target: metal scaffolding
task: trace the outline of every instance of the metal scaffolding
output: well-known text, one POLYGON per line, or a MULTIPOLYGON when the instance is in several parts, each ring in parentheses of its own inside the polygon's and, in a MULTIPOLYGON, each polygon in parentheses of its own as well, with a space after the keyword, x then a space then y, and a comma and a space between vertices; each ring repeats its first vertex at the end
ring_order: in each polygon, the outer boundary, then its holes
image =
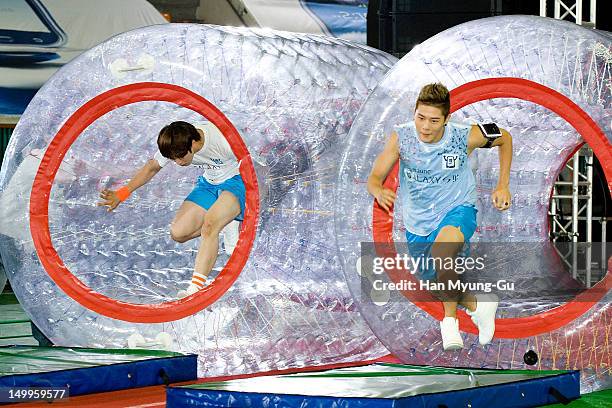
POLYGON ((559 252, 562 259, 572 271, 572 276, 581 280, 589 287, 603 278, 607 269, 607 251, 606 247, 607 219, 605 215, 598 217, 593 217, 592 207, 593 201, 593 151, 584 144, 573 156, 568 162, 554 185, 549 211, 550 229, 550 237, 553 242, 570 241, 574 244, 566 247, 567 251, 559 252), (599 222, 601 226, 601 239, 599 244, 593 245, 593 222, 599 222), (600 257, 592 251, 599 249, 600 257), (579 255, 583 256, 583 262, 579 262, 579 255), (571 212, 565 210, 571 207, 571 212))
MULTIPOLYGON (((592 207, 593 181, 593 151, 585 144, 568 162, 554 186, 549 212, 550 228, 550 237, 553 242, 570 240, 573 244, 568 251, 560 254, 563 260, 571 270, 573 278, 580 278, 588 287, 603 278, 607 270, 607 256, 606 245, 607 219, 605 215, 593 218, 592 207), (601 255, 593 254, 593 222, 599 222, 601 226, 601 255), (579 266, 578 257, 580 252, 584 257, 584 261, 579 266), (571 203, 571 214, 563 210, 570 206, 563 203, 571 203), (581 243, 580 250, 577 243, 581 243)), ((583 20, 583 0, 554 0, 554 18, 572 21, 580 25, 595 28, 596 24, 596 0, 589 0, 589 21, 583 20)), ((540 0, 540 16, 547 17, 546 0, 540 0)))
POLYGON ((551 216, 551 240, 569 239, 573 242, 592 242, 592 202, 593 168, 593 151, 585 145, 578 150, 568 162, 565 169, 561 173, 559 179, 554 183, 549 215, 551 216), (564 213, 562 202, 571 202, 571 214, 564 213), (584 237, 580 237, 580 221, 585 221, 584 230, 584 237), (562 180, 569 178, 568 173, 572 180, 562 180))

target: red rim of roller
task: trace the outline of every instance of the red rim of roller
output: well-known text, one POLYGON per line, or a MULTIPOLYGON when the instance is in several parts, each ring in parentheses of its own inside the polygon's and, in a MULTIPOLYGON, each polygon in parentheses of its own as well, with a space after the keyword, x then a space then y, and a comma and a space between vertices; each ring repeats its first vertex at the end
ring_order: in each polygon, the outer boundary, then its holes
POLYGON ((142 82, 114 88, 93 98, 71 115, 50 143, 42 160, 33 184, 30 205, 30 228, 36 251, 45 270, 53 280, 66 294, 86 308, 105 316, 129 322, 154 323, 173 321, 195 314, 215 302, 229 289, 238 277, 247 260, 254 241, 259 208, 259 197, 256 174, 249 152, 238 132, 228 118, 210 102, 203 97, 181 86, 151 82, 142 82), (126 105, 146 101, 157 101, 170 102, 201 114, 217 127, 228 141, 240 164, 240 172, 246 187, 246 207, 238 244, 222 271, 207 287, 184 299, 152 305, 122 302, 93 291, 71 273, 57 253, 52 243, 49 229, 48 208, 51 189, 57 172, 67 151, 85 129, 100 117, 113 110, 126 105))
MULTIPOLYGON (((584 139, 593 150, 603 167, 608 184, 608 188, 612 191, 612 146, 604 133, 588 114, 567 97, 547 87, 532 81, 518 78, 494 78, 479 80, 467 83, 451 91, 451 113, 473 103, 494 98, 516 98, 535 103, 551 110, 567 121, 584 139)), ((606 275, 600 282, 576 296, 572 301, 544 312, 529 316, 513 318, 501 318, 496 320, 495 338, 524 338, 540 335, 565 326, 586 313, 608 292, 612 285, 611 273, 612 263, 610 261, 606 275)), ((389 215, 374 200, 373 218, 372 222, 374 243, 392 244, 393 218, 389 215)), ((431 296, 430 300, 422 301, 413 301, 414 293, 410 291, 402 291, 403 295, 421 309, 439 321, 444 317, 443 305, 431 296)), ((479 333, 467 313, 459 310, 457 314, 461 330, 475 334, 479 333)), ((385 181, 384 186, 396 192, 398 185, 398 162, 385 181)), ((391 281, 398 282, 407 277, 400 271, 387 271, 391 281)), ((395 256, 395 250, 388 249, 383 256, 395 256)), ((384 246, 393 249, 393 245, 384 246)), ((409 275, 409 279, 416 279, 409 275)))

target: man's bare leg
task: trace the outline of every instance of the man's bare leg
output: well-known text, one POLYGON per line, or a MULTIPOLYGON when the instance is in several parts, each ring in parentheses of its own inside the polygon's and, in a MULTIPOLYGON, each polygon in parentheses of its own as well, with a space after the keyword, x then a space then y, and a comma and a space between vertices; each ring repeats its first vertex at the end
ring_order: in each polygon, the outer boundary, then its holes
POLYGON ((207 210, 196 204, 190 201, 184 201, 177 212, 171 224, 170 231, 172 239, 179 243, 183 243, 200 236, 207 210))
POLYGON ((440 323, 443 344, 444 350, 454 350, 463 348, 463 341, 460 334, 456 317, 457 304, 461 304, 469 309, 475 307, 475 299, 472 295, 466 294, 462 294, 457 290, 449 290, 449 282, 458 280, 458 275, 450 264, 448 268, 446 260, 449 258, 454 260, 461 250, 464 244, 464 237, 459 227, 445 226, 440 231, 435 239, 431 254, 434 259, 440 261, 435 264, 440 267, 437 271, 437 281, 444 284, 446 289, 439 294, 443 303, 445 316, 440 323))
POLYGON ((237 197, 229 192, 223 190, 219 197, 206 214, 201 230, 201 234, 202 240, 196 257, 194 270, 195 274, 199 274, 207 277, 212 269, 217 258, 219 246, 219 232, 236 217, 240 214, 240 205, 237 197))
MULTIPOLYGON (((458 254, 461 250, 464 244, 464 237, 461 231, 458 227, 450 226, 446 226, 441 229, 436 238, 432 250, 432 257, 435 259, 443 259, 450 258, 455 259, 458 254)), ((456 313, 457 305, 460 304, 470 310, 475 310, 476 302, 474 295, 468 293, 462 294, 457 291, 447 291, 444 294, 443 303, 446 317, 456 317, 456 313)), ((443 282, 447 287, 449 281, 453 281, 459 278, 453 269, 437 270, 438 282, 443 282)))

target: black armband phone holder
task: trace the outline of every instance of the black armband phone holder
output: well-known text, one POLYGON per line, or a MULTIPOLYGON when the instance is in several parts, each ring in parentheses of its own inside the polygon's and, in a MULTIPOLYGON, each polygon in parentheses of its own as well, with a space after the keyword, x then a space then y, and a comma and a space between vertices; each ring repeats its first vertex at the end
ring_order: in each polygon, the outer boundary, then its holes
POLYGON ((495 123, 490 123, 482 124, 478 123, 477 125, 481 131, 487 142, 481 147, 486 148, 490 148, 495 140, 502 136, 501 130, 499 128, 495 123))

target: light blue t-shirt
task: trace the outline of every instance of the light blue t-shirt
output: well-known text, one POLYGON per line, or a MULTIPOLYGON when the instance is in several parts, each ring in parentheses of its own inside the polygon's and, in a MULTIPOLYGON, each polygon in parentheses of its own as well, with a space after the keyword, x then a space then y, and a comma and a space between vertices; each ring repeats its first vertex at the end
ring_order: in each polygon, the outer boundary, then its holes
POLYGON ((406 229, 415 235, 427 235, 436 229, 446 214, 455 207, 462 205, 475 205, 476 199, 475 178, 468 162, 467 149, 468 136, 472 126, 449 122, 445 127, 444 134, 440 141, 433 143, 425 143, 418 138, 414 122, 410 122, 395 127, 399 142, 400 164, 400 177, 399 198, 402 205, 401 211, 406 229))

